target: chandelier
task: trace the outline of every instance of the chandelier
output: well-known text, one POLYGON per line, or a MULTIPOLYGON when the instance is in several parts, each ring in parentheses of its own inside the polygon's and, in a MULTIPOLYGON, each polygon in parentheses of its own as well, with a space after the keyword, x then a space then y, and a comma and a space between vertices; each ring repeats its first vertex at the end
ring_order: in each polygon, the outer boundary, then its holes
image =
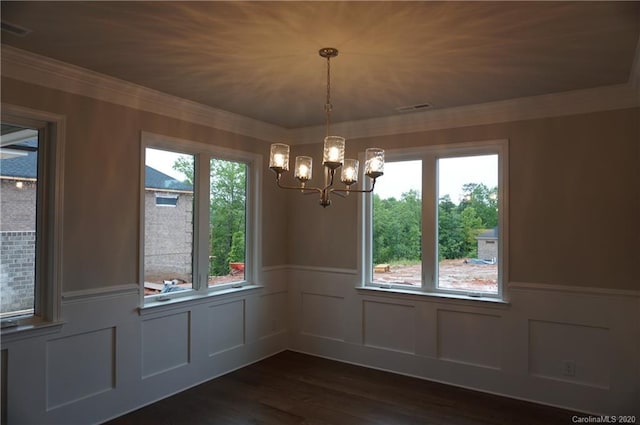
POLYGON ((320 205, 327 208, 331 203, 330 194, 335 192, 336 194, 344 197, 351 192, 362 193, 369 193, 373 191, 377 177, 383 176, 384 166, 384 150, 376 148, 368 148, 365 152, 365 165, 364 174, 373 180, 370 189, 351 189, 353 185, 357 184, 359 167, 359 161, 355 159, 344 159, 345 141, 343 137, 330 135, 330 118, 332 107, 330 96, 330 59, 338 55, 338 50, 334 48, 323 48, 319 50, 319 55, 327 60, 327 83, 325 108, 326 120, 326 136, 324 140, 323 162, 324 170, 324 187, 307 187, 306 183, 312 178, 312 167, 313 159, 308 156, 296 156, 295 161, 295 168, 294 177, 299 182, 299 186, 291 186, 282 184, 281 179, 283 173, 289 170, 289 156, 290 148, 287 144, 277 143, 271 145, 270 152, 269 168, 276 173, 276 183, 279 188, 286 189, 299 190, 304 193, 316 192, 320 194, 320 205), (341 166, 340 180, 346 186, 343 188, 334 187, 334 175, 341 166))

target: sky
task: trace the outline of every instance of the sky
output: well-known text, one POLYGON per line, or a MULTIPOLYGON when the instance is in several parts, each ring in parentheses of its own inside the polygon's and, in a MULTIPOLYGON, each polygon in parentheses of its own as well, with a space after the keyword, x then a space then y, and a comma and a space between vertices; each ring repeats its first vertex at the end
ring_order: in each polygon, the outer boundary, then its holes
MULTIPOLYGON (((183 174, 174 170, 173 165, 175 161, 178 157, 183 156, 182 154, 178 154, 173 152, 155 149, 147 148, 145 156, 145 164, 172 177, 182 181, 187 177, 183 174)), ((185 156, 191 156, 189 155, 183 155, 185 156)))
MULTIPOLYGON (((440 199, 447 193, 455 204, 461 199, 463 185, 467 183, 483 183, 489 188, 497 186, 497 155, 485 155, 479 156, 439 159, 439 185, 438 190, 440 199)), ((385 174, 377 180, 375 190, 381 198, 395 197, 399 198, 401 194, 413 189, 421 192, 421 161, 403 161, 401 162, 385 162, 385 174)))
MULTIPOLYGON (((451 200, 455 203, 459 203, 462 192, 462 186, 467 183, 483 183, 489 188, 497 186, 497 155, 478 156, 439 159, 439 198, 449 193, 451 200)), ((419 161, 403 161, 401 162, 385 162, 385 174, 376 181, 375 192, 382 198, 394 197, 399 198, 404 193, 412 189, 421 192, 421 167, 419 161)), ((146 149, 146 164, 166 174, 179 180, 184 180, 185 176, 171 168, 175 160, 180 154, 154 149, 146 149)), ((292 173, 293 157, 290 161, 290 170, 292 173)), ((318 166, 314 166, 314 174, 318 172, 318 166)))

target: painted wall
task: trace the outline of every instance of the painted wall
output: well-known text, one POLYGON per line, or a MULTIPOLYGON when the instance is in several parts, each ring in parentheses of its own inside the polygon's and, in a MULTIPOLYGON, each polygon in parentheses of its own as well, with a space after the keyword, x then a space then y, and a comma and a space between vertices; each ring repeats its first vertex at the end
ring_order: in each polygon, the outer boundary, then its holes
MULTIPOLYGON (((368 146, 387 149, 500 139, 509 139, 509 242, 510 280, 516 282, 544 283, 618 289, 638 289, 637 265, 640 258, 640 198, 639 190, 640 169, 637 165, 640 158, 640 113, 637 108, 615 111, 407 134, 347 141, 347 157, 354 157, 368 146)), ((297 265, 345 268, 354 269, 357 264, 357 207, 356 196, 346 200, 335 199, 333 205, 325 210, 311 207, 316 199, 291 195, 291 203, 289 261, 297 265), (311 246, 321 250, 317 255, 310 251, 311 246)), ((294 148, 292 155, 319 155, 321 145, 307 145, 294 148)))
MULTIPOLYGON (((318 207, 316 197, 281 191, 274 186, 272 173, 265 167, 262 188, 262 288, 139 311, 138 259, 139 204, 139 163, 141 130, 268 155, 268 143, 211 127, 2 77, 2 101, 67 116, 65 165, 62 328, 2 343, 7 383, 7 416, 9 423, 96 423, 138 407, 287 348, 534 401, 608 414, 636 413, 640 402, 640 299, 633 265, 638 263, 640 201, 639 192, 638 110, 625 110, 353 140, 347 142, 350 156, 372 145, 389 148, 504 138, 510 139, 510 211, 508 304, 439 299, 358 288, 357 198, 336 199, 329 209, 318 207), (603 258, 589 249, 595 241, 607 255, 603 258), (546 237, 551 231, 559 240, 550 247, 546 237), (576 367, 572 375, 566 374, 566 362, 576 367)), ((293 156, 308 152, 317 157, 319 145, 295 146, 293 156)))
MULTIPOLYGON (((379 289, 359 289, 357 199, 336 199, 327 210, 314 205, 316 199, 290 194, 289 294, 292 349, 304 352, 518 398, 600 414, 640 414, 640 280, 636 269, 640 261, 640 113, 638 108, 354 140, 347 140, 347 156, 352 157, 367 147, 400 148, 509 138, 509 276, 505 287, 509 303, 503 304, 393 293, 379 289)), ((320 145, 297 146, 292 155, 319 155, 320 145)))
MULTIPOLYGON (((140 215, 140 136, 143 131, 265 155, 270 147, 267 142, 197 124, 128 107, 2 77, 2 102, 66 116, 64 208, 61 328, 44 328, 24 336, 2 337, 4 391, 2 410, 9 424, 46 424, 98 423, 162 398, 287 348, 286 275, 277 266, 287 263, 285 200, 266 183, 262 200, 264 215, 262 240, 264 269, 259 282, 263 287, 181 303, 140 310, 140 286, 138 282, 138 246, 140 215)), ((265 166, 264 177, 271 183, 271 172, 265 166)))

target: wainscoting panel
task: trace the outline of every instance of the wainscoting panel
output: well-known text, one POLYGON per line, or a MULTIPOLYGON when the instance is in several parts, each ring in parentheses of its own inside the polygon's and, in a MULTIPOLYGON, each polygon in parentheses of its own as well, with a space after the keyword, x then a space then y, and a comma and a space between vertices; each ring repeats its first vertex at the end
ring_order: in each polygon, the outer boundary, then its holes
POLYGON ((529 374, 544 378, 572 382, 606 389, 610 388, 610 376, 611 358, 610 351, 612 346, 609 330, 605 328, 568 323, 563 323, 535 320, 529 320, 529 374))
POLYGON ((364 300, 362 309, 363 313, 363 338, 365 346, 373 347, 407 353, 415 353, 415 339, 416 331, 415 327, 416 317, 416 312, 413 305, 395 303, 364 300))
POLYGON ((262 295, 259 300, 258 306, 259 310, 252 312, 256 315, 257 329, 257 338, 265 338, 284 331, 288 328, 288 299, 286 290, 262 295))
POLYGON ((115 385, 115 328, 108 328, 51 340, 46 344, 47 368, 47 409, 49 410, 87 398, 113 389, 115 385))
POLYGON ((142 321, 142 377, 147 378, 188 364, 190 351, 190 312, 183 312, 142 321))
POLYGON ((208 316, 209 350, 209 356, 239 347, 245 344, 245 300, 235 301, 209 306, 208 316))
POLYGON ((303 292, 301 294, 301 332, 304 334, 343 341, 344 339, 344 298, 340 296, 334 296, 303 292))
POLYGON ((444 360, 465 363, 470 365, 497 369, 501 368, 501 360, 502 342, 500 316, 494 315, 439 309, 437 313, 437 324, 438 358, 444 360))
POLYGON ((501 395, 600 415, 624 414, 640 416, 640 306, 640 292, 528 283, 508 285, 508 302, 502 303, 470 299, 461 299, 358 288, 358 276, 328 269, 294 267, 289 285, 290 333, 290 349, 297 351, 501 395), (346 336, 344 340, 327 336, 341 335, 340 322, 346 336), (571 376, 567 376, 564 368, 568 360, 571 376))

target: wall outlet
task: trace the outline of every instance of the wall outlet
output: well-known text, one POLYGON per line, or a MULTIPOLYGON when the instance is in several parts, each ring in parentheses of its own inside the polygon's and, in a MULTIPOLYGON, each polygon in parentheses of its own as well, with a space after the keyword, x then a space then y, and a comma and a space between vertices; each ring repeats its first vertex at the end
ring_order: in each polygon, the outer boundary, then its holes
POLYGON ((575 361, 571 360, 566 360, 564 361, 563 362, 563 375, 568 376, 575 376, 576 372, 576 366, 575 361))

